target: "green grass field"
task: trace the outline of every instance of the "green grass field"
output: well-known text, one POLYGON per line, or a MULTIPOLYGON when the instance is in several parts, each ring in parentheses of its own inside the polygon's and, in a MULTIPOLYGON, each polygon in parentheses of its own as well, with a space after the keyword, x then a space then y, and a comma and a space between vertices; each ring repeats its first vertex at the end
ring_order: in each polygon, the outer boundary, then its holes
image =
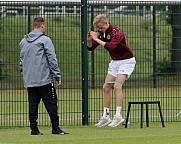
POLYGON ((26 144, 30 143, 35 144, 181 144, 181 124, 179 123, 166 123, 166 127, 162 128, 160 123, 151 123, 149 128, 143 127, 145 128, 140 129, 138 123, 130 125, 126 130, 121 124, 119 127, 113 128, 106 127, 100 128, 94 127, 93 125, 89 126, 76 126, 62 127, 62 129, 70 133, 69 135, 51 135, 51 128, 47 127, 40 127, 41 132, 45 135, 39 136, 32 136, 31 137, 29 128, 4 129, 0 129, 0 143, 3 144, 7 143, 20 144, 26 144))

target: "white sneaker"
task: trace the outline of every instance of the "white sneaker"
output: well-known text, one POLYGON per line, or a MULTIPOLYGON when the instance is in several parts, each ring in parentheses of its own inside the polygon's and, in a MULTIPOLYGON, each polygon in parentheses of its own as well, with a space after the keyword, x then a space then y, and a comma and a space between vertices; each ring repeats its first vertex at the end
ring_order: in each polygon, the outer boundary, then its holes
POLYGON ((113 127, 117 127, 120 123, 124 122, 124 119, 122 117, 118 118, 119 117, 114 116, 113 121, 107 126, 113 127))
POLYGON ((101 117, 100 121, 96 124, 94 125, 97 127, 102 127, 106 125, 107 125, 113 121, 109 118, 107 118, 101 117))

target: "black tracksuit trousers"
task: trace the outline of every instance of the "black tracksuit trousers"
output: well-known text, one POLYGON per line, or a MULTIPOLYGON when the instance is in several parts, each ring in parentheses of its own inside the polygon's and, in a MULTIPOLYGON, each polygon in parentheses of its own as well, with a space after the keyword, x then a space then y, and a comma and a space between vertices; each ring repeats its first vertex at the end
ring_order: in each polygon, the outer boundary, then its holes
POLYGON ((29 110, 29 116, 30 126, 31 130, 36 131, 38 130, 38 110, 38 106, 40 102, 41 98, 43 102, 48 113, 49 114, 53 130, 57 130, 59 126, 59 118, 57 112, 58 107, 57 104, 57 96, 55 88, 53 83, 51 83, 46 85, 38 87, 28 87, 28 92, 29 110))

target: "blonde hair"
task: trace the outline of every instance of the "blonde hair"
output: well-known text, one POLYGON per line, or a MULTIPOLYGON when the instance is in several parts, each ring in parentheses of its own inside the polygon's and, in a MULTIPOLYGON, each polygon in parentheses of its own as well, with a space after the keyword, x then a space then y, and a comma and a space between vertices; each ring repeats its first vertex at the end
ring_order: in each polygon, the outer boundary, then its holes
POLYGON ((93 24, 96 25, 101 22, 107 22, 107 19, 105 15, 99 14, 101 15, 97 15, 94 19, 93 24))

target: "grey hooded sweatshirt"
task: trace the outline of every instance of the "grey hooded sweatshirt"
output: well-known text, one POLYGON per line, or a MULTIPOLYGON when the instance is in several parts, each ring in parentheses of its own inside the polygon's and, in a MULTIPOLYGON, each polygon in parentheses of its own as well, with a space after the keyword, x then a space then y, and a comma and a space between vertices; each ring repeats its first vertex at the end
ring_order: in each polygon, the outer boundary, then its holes
POLYGON ((56 81, 60 81, 61 79, 60 71, 56 57, 54 46, 50 38, 42 33, 36 30, 32 30, 29 34, 25 35, 25 36, 21 41, 19 45, 20 47, 20 70, 23 76, 24 86, 27 87, 36 87, 45 85, 53 82, 54 77, 56 81))

